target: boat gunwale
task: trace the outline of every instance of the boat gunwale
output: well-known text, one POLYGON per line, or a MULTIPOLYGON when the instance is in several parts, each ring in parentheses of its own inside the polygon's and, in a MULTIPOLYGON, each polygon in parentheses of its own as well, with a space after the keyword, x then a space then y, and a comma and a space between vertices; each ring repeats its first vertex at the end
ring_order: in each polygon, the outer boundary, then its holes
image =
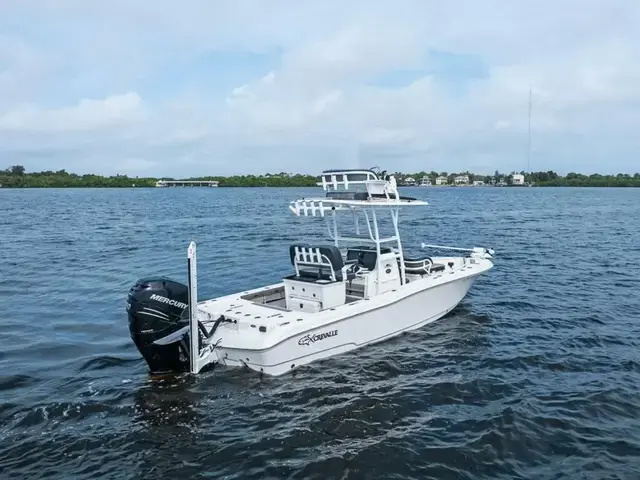
MULTIPOLYGON (((485 273, 493 267, 493 263, 489 260, 486 261, 490 264, 483 268, 464 276, 456 276, 453 278, 448 278, 433 285, 410 292, 400 292, 404 289, 396 289, 381 293, 370 299, 364 299, 360 300, 317 312, 298 312, 291 310, 286 311, 287 314, 297 314, 301 316, 308 316, 313 315, 310 320, 315 320, 315 325, 302 329, 294 328, 292 332, 269 346, 264 348, 249 348, 227 347, 222 344, 219 348, 224 349, 245 350, 249 351, 262 352, 271 349, 295 336, 307 331, 311 331, 320 328, 325 327, 344 320, 357 317, 395 304, 406 299, 431 289, 440 287, 458 281, 472 279, 485 273), (357 304, 368 305, 364 309, 357 311, 352 315, 344 314, 349 306, 359 305, 357 304), (388 293, 400 293, 394 300, 387 302, 381 302, 388 293), (328 312, 332 312, 330 316, 328 312)), ((303 325, 300 321, 290 322, 290 325, 303 325)), ((409 285, 417 283, 430 278, 426 277, 416 282, 411 282, 409 285)), ((215 343, 221 338, 217 335, 211 342, 215 343)), ((220 329, 229 328, 225 325, 221 325, 220 329)), ((259 307, 263 305, 253 304, 259 307)), ((287 319, 281 318, 282 320, 287 321, 287 319)), ((286 329, 291 331, 291 327, 286 329)))

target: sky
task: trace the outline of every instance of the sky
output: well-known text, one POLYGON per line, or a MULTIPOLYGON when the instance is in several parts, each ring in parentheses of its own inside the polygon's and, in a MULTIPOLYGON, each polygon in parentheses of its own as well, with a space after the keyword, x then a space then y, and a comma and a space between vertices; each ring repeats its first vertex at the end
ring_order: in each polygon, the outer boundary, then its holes
POLYGON ((285 172, 317 173, 325 168, 357 168, 378 166, 389 171, 506 172, 527 170, 529 91, 532 95, 530 169, 588 173, 636 173, 640 165, 640 2, 629 0, 349 0, 287 0, 111 0, 107 3, 82 0, 0 0, 0 169, 19 163, 29 171, 65 169, 70 172, 175 177, 285 172))

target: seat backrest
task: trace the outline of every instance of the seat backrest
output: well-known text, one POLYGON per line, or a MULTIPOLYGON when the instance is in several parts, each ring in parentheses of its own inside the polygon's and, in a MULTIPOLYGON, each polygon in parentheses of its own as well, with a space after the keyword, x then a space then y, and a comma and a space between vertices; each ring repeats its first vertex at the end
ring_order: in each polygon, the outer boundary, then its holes
POLYGON ((340 250, 335 245, 315 246, 307 244, 294 244, 290 246, 290 256, 292 264, 297 267, 304 267, 302 266, 317 268, 321 271, 322 269, 332 270, 338 280, 342 279, 341 271, 344 265, 340 250))
MULTIPOLYGON (((313 247, 309 244, 305 243, 299 243, 297 244, 292 244, 289 249, 290 257, 291 264, 295 266, 296 262, 296 252, 298 252, 298 258, 300 258, 300 251, 304 252, 313 247)), ((303 256, 303 258, 311 258, 303 255, 303 256)))
POLYGON ((336 272, 340 272, 344 266, 344 262, 339 248, 334 245, 326 245, 324 246, 318 246, 321 255, 322 255, 328 259, 332 265, 332 267, 336 272))

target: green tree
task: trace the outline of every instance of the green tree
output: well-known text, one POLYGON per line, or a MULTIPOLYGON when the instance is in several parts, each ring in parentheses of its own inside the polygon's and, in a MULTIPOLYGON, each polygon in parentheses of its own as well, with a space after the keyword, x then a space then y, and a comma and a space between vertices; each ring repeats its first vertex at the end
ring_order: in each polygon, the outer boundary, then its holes
POLYGON ((9 170, 11 175, 20 176, 24 175, 25 171, 25 170, 24 166, 20 165, 15 165, 9 168, 9 170))

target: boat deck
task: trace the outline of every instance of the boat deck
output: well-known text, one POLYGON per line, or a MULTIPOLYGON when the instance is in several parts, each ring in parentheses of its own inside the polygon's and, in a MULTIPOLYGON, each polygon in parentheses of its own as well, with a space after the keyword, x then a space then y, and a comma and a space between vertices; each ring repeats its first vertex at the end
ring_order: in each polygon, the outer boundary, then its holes
POLYGON ((200 302, 198 304, 199 319, 208 330, 221 315, 231 322, 221 324, 217 331, 224 334, 224 344, 228 346, 253 344, 258 348, 267 346, 293 334, 302 331, 366 312, 394 302, 423 290, 428 289, 466 277, 476 276, 491 268, 492 263, 487 260, 477 260, 476 262, 450 268, 446 271, 424 276, 410 276, 410 282, 396 290, 391 290, 370 299, 366 299, 350 296, 344 305, 316 312, 306 312, 287 310, 284 306, 284 283, 279 283, 200 302))
POLYGON ((211 316, 213 320, 220 315, 237 320, 255 321, 261 324, 272 324, 277 323, 285 317, 294 316, 295 312, 284 309, 284 283, 279 283, 267 286, 205 301, 198 304, 198 309, 211 316), (266 300, 258 304, 252 298, 266 300))

